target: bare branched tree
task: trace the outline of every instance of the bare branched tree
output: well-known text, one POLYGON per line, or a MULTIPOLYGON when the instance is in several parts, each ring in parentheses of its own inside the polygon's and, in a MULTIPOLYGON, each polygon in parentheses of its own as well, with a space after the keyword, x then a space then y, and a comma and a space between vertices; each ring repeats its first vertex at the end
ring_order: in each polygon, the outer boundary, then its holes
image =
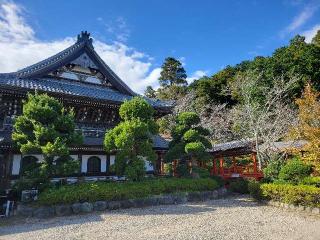
MULTIPOLYGON (((259 147, 260 143, 263 142, 265 146, 272 145, 272 144, 285 136, 289 127, 296 121, 296 114, 293 108, 287 100, 291 89, 301 78, 292 76, 289 80, 282 77, 280 77, 273 79, 271 88, 266 85, 262 75, 251 72, 249 72, 244 75, 237 77, 232 86, 233 90, 236 91, 241 103, 232 109, 232 116, 234 124, 234 130, 244 139, 248 140, 250 139, 254 141, 260 168, 263 159, 263 155, 269 153, 265 152, 263 153, 259 147)), ((269 149, 267 146, 265 149, 269 149)))

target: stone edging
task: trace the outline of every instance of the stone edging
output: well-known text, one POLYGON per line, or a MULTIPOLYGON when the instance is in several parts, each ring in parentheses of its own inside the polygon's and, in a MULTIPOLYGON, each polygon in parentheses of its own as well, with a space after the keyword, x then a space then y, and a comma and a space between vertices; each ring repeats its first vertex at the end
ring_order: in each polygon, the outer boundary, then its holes
POLYGON ((289 210, 297 211, 301 212, 305 212, 315 214, 320 215, 320 208, 318 207, 314 207, 298 205, 289 204, 281 202, 270 200, 272 201, 267 201, 266 204, 275 207, 277 207, 289 210))
POLYGON ((94 211, 100 211, 121 209, 130 208, 138 208, 150 206, 165 205, 177 204, 181 204, 189 202, 198 202, 215 199, 222 198, 228 195, 228 191, 224 188, 222 188, 212 191, 181 193, 171 194, 156 196, 152 196, 147 198, 141 199, 135 199, 116 201, 97 201, 93 203, 86 202, 82 203, 67 204, 65 205, 47 206, 35 207, 30 205, 18 204, 16 214, 17 215, 25 217, 48 218, 56 216, 65 216, 74 214, 87 213, 94 211))

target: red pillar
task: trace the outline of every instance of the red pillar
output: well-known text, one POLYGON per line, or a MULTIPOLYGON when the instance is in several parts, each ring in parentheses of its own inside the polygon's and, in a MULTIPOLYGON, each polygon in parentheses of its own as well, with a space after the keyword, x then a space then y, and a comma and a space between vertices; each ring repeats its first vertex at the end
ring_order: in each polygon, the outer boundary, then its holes
POLYGON ((224 168, 223 167, 224 159, 222 155, 220 158, 220 175, 223 176, 224 174, 224 168))
POLYGON ((254 170, 253 168, 254 172, 255 175, 257 172, 257 164, 256 153, 252 153, 253 166, 254 170))

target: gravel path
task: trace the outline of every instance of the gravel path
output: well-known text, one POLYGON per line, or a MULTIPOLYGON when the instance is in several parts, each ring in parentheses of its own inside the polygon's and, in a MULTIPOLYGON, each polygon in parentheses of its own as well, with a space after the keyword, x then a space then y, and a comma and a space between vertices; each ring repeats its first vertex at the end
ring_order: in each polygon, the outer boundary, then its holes
POLYGON ((286 211, 268 206, 260 206, 244 197, 239 197, 189 204, 151 207, 140 209, 133 209, 119 210, 108 212, 57 218, 45 220, 30 219, 16 222, 12 224, 7 223, 0 225, 0 239, 12 239, 16 240, 25 239, 52 239, 56 240, 69 239, 128 239, 132 240, 139 239, 218 239, 238 240, 243 239, 248 240, 253 239, 257 240, 274 239, 309 239, 320 240, 320 217, 302 213, 286 211))

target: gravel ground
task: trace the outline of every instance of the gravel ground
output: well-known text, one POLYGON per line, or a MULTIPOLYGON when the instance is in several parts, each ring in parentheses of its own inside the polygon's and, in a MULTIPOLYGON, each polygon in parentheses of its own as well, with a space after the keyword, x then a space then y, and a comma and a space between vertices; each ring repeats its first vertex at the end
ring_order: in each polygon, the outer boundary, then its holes
POLYGON ((0 239, 12 239, 16 240, 25 239, 52 239, 56 240, 69 239, 137 239, 213 239, 217 240, 222 239, 243 239, 247 240, 252 239, 258 240, 273 239, 311 239, 320 240, 320 217, 309 215, 305 213, 292 212, 268 206, 260 206, 256 203, 243 196, 234 196, 229 198, 198 203, 179 205, 159 206, 140 209, 130 209, 107 212, 56 218, 44 220, 31 219, 8 222, 0 224, 0 239))

